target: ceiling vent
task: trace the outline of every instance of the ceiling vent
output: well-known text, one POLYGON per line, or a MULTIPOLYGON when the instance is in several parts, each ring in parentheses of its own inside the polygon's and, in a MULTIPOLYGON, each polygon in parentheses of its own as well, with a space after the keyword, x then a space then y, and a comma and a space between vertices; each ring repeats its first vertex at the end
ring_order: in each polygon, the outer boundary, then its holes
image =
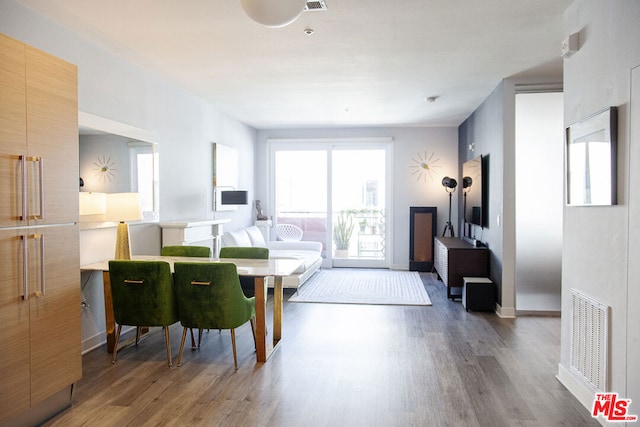
POLYGON ((304 9, 305 13, 307 11, 323 11, 327 10, 327 8, 325 0, 308 0, 304 9))

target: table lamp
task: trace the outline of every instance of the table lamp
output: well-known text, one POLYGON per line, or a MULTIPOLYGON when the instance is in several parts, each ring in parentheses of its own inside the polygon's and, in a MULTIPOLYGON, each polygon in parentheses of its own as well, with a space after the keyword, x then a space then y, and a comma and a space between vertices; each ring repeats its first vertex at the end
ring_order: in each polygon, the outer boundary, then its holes
POLYGON ((141 220, 143 216, 140 197, 139 193, 112 193, 107 195, 106 221, 118 221, 115 255, 115 259, 122 259, 127 260, 131 259, 131 249, 129 231, 128 225, 125 221, 141 220))
POLYGON ((106 212, 106 193, 86 192, 79 192, 79 215, 87 217, 90 216, 91 220, 100 221, 104 221, 104 215, 106 212))

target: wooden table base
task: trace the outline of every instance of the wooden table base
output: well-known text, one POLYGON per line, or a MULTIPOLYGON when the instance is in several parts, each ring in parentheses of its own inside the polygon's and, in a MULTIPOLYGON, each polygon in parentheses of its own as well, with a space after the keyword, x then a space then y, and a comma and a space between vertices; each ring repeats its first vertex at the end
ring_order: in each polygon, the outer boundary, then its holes
MULTIPOLYGON (((283 291, 282 282, 282 277, 276 276, 274 279, 274 301, 273 328, 272 330, 273 338, 270 343, 267 338, 267 332, 266 305, 268 292, 265 277, 254 277, 256 313, 256 358, 257 362, 266 362, 272 353, 277 348, 282 336, 283 291)), ((107 349, 108 353, 113 353, 115 344, 115 320, 114 315, 109 272, 105 271, 103 274, 103 284, 107 349)), ((119 349, 127 345, 126 341, 119 349)), ((148 328, 143 331, 148 333, 148 328)))
POLYGON ((270 343, 267 338, 267 331, 266 326, 267 322, 266 315, 267 287, 266 282, 264 277, 254 277, 256 315, 256 356, 257 362, 266 362, 270 356, 277 348, 282 336, 282 318, 283 296, 282 277, 274 277, 274 301, 273 324, 273 338, 270 343))

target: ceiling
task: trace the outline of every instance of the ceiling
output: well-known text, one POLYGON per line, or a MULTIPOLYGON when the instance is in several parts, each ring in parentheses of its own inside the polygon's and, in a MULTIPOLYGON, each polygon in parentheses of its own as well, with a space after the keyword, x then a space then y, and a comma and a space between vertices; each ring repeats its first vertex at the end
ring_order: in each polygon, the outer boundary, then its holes
POLYGON ((257 129, 329 127, 410 126, 457 126, 477 108, 503 78, 515 76, 561 76, 562 13, 573 0, 326 0, 327 10, 305 12, 289 26, 269 29, 253 21, 241 10, 240 0, 15 0, 21 4, 135 64, 154 71, 190 92, 209 100, 221 111, 257 129), (436 102, 427 102, 428 97, 437 97, 436 102), (314 34, 306 35, 305 29, 312 29, 314 34))

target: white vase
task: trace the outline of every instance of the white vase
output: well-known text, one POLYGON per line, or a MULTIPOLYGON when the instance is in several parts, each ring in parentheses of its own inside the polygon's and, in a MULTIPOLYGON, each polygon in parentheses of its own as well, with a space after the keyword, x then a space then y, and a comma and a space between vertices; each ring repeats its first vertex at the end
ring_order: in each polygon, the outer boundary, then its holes
POLYGON ((348 249, 336 249, 334 255, 335 258, 348 258, 349 254, 349 253, 348 249))

